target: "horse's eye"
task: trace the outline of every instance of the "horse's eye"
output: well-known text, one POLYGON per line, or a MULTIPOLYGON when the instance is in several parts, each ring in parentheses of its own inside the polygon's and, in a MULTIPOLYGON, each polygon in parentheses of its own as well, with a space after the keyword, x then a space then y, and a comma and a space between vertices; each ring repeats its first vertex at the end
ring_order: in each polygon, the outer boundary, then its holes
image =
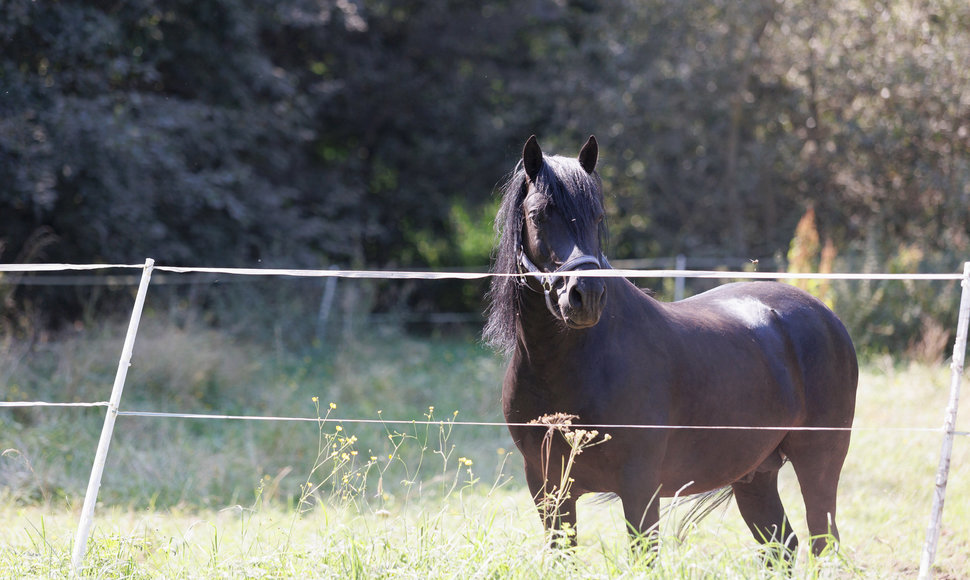
POLYGON ((535 225, 540 225, 545 219, 545 213, 537 209, 531 209, 528 214, 529 220, 535 225))

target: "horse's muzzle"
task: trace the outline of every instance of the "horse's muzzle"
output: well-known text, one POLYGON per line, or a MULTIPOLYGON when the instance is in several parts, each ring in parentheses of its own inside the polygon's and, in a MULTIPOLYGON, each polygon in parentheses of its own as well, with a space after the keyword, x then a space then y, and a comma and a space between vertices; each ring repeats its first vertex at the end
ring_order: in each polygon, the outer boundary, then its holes
POLYGON ((559 306, 563 320, 568 327, 576 329, 586 328, 594 326, 598 323, 605 307, 607 297, 605 279, 596 277, 569 277, 559 297, 559 306))

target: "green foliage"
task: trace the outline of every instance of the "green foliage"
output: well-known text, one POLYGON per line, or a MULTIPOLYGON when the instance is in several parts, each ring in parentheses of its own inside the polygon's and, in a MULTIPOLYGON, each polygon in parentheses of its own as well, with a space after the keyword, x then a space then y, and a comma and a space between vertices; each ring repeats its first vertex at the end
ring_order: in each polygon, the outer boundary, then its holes
POLYGON ((446 228, 448 232, 447 236, 434 235, 431 231, 423 230, 409 232, 407 239, 408 244, 417 254, 411 261, 424 264, 436 269, 474 265, 479 266, 488 264, 494 243, 493 220, 498 208, 497 200, 473 211, 458 203, 453 204, 447 216, 446 228))
MULTIPOLYGON (((149 255, 166 264, 221 266, 483 267, 491 190, 517 160, 525 137, 538 132, 547 151, 571 154, 590 132, 600 136, 613 259, 685 255, 692 258, 766 259, 785 255, 804 207, 815 207, 817 231, 847 260, 884 256, 874 269, 888 268, 897 247, 912 247, 927 259, 918 268, 951 271, 970 254, 970 76, 970 6, 959 0, 860 2, 686 0, 415 2, 308 0, 138 0, 117 6, 91 2, 6 0, 0 25, 0 260, 139 263, 149 255)), ((376 291, 373 308, 481 311, 481 302, 464 287, 444 286, 417 297, 413 288, 388 285, 376 291)), ((82 304, 5 288, 4 328, 25 328, 37 308, 40 328, 74 319, 82 304)), ((919 340, 908 327, 898 341, 919 340)))
MULTIPOLYGON (((849 329, 857 350, 862 356, 889 355, 899 360, 912 359, 936 365, 951 356, 961 294, 961 287, 958 281, 906 281, 836 281, 833 285, 837 313, 849 329)), ((951 257, 945 252, 926 254, 917 244, 901 246, 887 256, 874 249, 879 245, 874 241, 869 243, 863 264, 849 262, 842 268, 848 271, 903 273, 925 273, 957 271, 951 257)))
POLYGON ((82 3, 38 3, 15 0, 5 9, 0 34, 0 76, 4 89, 0 138, 0 201, 7 260, 20 258, 27 235, 46 226, 59 238, 44 254, 49 260, 131 262, 150 255, 165 263, 247 265, 258 263, 316 266, 322 261, 382 263, 398 258, 404 217, 420 229, 436 229, 458 196, 467 203, 485 199, 501 170, 501 148, 478 146, 477 126, 466 119, 491 116, 488 94, 500 77, 488 46, 457 53, 447 47, 465 45, 470 32, 488 38, 507 21, 498 11, 483 19, 470 5, 459 14, 414 5, 388 13, 377 3, 366 7, 295 0, 283 3, 220 0, 127 3, 119 10, 82 3))
MULTIPOLYGON (((912 280, 894 281, 795 279, 789 282, 811 293, 835 310, 849 330, 859 354, 866 358, 888 354, 901 359, 911 359, 930 364, 938 364, 952 354, 952 340, 960 298, 960 286, 958 282, 920 281, 912 280)), ((797 225, 787 257, 788 273, 832 273, 836 267, 847 272, 918 274, 924 272, 945 272, 950 268, 945 257, 924 255, 921 244, 904 245, 885 257, 877 253, 876 234, 871 233, 863 262, 839 259, 830 238, 822 248, 819 240, 814 209, 810 207, 797 225)))

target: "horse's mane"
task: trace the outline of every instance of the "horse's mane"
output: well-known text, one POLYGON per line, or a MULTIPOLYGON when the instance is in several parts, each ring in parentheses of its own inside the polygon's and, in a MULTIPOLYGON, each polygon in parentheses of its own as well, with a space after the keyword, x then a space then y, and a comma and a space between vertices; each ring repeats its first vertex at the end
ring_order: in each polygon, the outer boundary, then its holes
MULTIPOLYGON (((576 159, 560 156, 543 156, 543 165, 535 179, 535 188, 546 196, 549 202, 572 220, 571 224, 578 232, 596 226, 596 220, 602 213, 601 182, 596 172, 587 173, 576 159)), ((522 242, 521 238, 524 217, 521 206, 530 188, 522 160, 509 175, 500 189, 502 199, 495 221, 495 230, 498 241, 493 256, 491 272, 503 274, 517 273, 518 269, 518 252, 522 242)), ((516 320, 519 310, 519 278, 514 276, 497 276, 492 278, 488 299, 487 320, 483 333, 486 343, 502 352, 510 353, 515 345, 516 320)), ((600 240, 604 244, 606 228, 602 223, 599 230, 600 240)))

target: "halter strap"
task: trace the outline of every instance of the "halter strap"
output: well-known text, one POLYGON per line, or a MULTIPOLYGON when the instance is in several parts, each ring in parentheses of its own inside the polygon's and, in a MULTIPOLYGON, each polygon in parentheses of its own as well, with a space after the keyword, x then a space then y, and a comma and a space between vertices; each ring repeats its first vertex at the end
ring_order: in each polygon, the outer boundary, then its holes
POLYGON ((519 272, 521 281, 529 288, 533 289, 528 283, 526 273, 539 274, 538 279, 545 297, 545 302, 548 310, 556 318, 562 318, 562 313, 553 305, 552 294, 564 277, 560 273, 573 271, 584 265, 593 265, 599 268, 610 267, 604 255, 598 259, 590 255, 582 255, 567 261, 558 267, 552 272, 541 270, 529 259, 521 246, 518 251, 519 257, 519 272))

